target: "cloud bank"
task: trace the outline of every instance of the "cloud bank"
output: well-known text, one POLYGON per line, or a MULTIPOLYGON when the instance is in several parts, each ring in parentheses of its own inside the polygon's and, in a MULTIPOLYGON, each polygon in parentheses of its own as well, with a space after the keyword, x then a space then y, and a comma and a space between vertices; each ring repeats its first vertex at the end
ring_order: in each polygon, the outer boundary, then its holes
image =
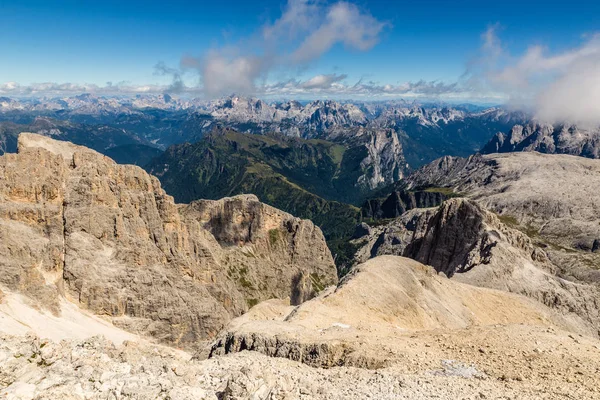
MULTIPOLYGON (((434 81, 409 82, 398 85, 387 84, 383 85, 373 81, 366 82, 360 81, 353 84, 346 82, 348 77, 344 74, 325 74, 314 76, 306 80, 298 80, 294 79, 273 83, 266 83, 262 85, 253 87, 252 95, 274 98, 280 98, 301 97, 305 98, 318 97, 334 97, 348 99, 353 97, 372 98, 405 96, 410 97, 419 97, 462 96, 466 94, 458 88, 456 83, 450 84, 434 81)), ((206 94, 202 86, 187 86, 183 84, 157 85, 132 85, 127 83, 109 84, 102 86, 92 84, 54 83, 40 83, 29 85, 21 85, 14 82, 0 84, 0 96, 62 96, 75 95, 83 93, 92 93, 100 95, 125 95, 175 93, 193 96, 201 96, 206 94)))
POLYGON ((538 45, 529 46, 522 55, 513 55, 505 49, 497 34, 499 26, 494 24, 482 35, 483 43, 480 57, 472 62, 461 84, 465 91, 476 92, 499 93, 516 106, 526 106, 534 109, 538 119, 551 122, 569 121, 583 125, 600 125, 600 34, 584 36, 581 45, 553 54, 545 47, 538 45))
POLYGON ((135 85, 125 82, 116 83, 108 82, 103 86, 92 84, 62 83, 47 82, 39 83, 34 83, 30 85, 24 85, 14 82, 7 82, 5 83, 0 83, 0 95, 5 96, 50 96, 75 95, 85 93, 91 93, 109 95, 115 95, 122 94, 122 95, 163 93, 173 86, 171 85, 166 86, 150 84, 146 85, 135 85))
POLYGON ((182 62, 182 67, 196 70, 206 93, 209 97, 225 95, 234 92, 242 94, 254 94, 261 91, 257 83, 268 79, 271 72, 283 69, 292 70, 304 67, 319 58, 337 44, 341 44, 350 50, 365 51, 371 49, 379 40, 380 35, 386 25, 355 5, 344 1, 329 4, 313 0, 289 0, 280 17, 271 24, 267 24, 246 43, 233 47, 212 50, 200 57, 187 57, 182 62))

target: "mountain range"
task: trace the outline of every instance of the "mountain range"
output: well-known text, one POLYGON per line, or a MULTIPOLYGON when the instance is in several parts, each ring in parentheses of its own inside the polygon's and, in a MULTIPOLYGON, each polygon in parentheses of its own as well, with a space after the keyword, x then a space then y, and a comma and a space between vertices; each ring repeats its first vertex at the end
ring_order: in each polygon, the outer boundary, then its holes
POLYGON ((399 101, 367 102, 338 102, 329 100, 272 102, 237 96, 210 101, 177 98, 167 95, 145 95, 132 98, 86 95, 57 99, 0 99, 0 150, 15 152, 19 132, 27 131, 87 146, 121 163, 139 165, 156 176, 179 203, 201 199, 216 199, 237 194, 252 193, 266 203, 303 218, 312 220, 322 229, 341 272, 350 265, 355 248, 349 241, 360 221, 394 218, 417 205, 436 205, 454 193, 433 186, 406 190, 403 179, 417 168, 441 156, 467 157, 481 148, 482 153, 513 151, 536 151, 574 154, 595 157, 598 153, 596 131, 566 125, 562 127, 535 122, 522 112, 465 105, 455 106, 399 101))
MULTIPOLYGON (((0 99, 0 124, 11 122, 19 125, 19 129, 1 128, 0 140, 8 151, 15 151, 16 131, 44 132, 35 128, 35 119, 42 117, 55 124, 65 139, 86 146, 92 145, 70 133, 72 128, 64 122, 83 124, 94 130, 120 130, 124 136, 132 137, 141 144, 165 150, 170 145, 197 141, 216 127, 231 127, 241 132, 257 134, 275 133, 308 139, 317 138, 343 143, 352 141, 364 131, 382 131, 396 135, 405 152, 405 158, 409 167, 416 168, 443 155, 467 156, 481 148, 495 133, 508 131, 514 124, 527 122, 527 114, 497 108, 481 109, 477 107, 411 103, 403 101, 393 101, 374 103, 357 103, 316 100, 309 102, 288 101, 268 103, 259 99, 234 96, 211 101, 193 99, 184 100, 166 95, 150 95, 128 98, 94 96, 89 94, 59 99, 0 99)), ((103 149, 98 146, 89 146, 101 151, 119 145, 107 140, 103 149)))

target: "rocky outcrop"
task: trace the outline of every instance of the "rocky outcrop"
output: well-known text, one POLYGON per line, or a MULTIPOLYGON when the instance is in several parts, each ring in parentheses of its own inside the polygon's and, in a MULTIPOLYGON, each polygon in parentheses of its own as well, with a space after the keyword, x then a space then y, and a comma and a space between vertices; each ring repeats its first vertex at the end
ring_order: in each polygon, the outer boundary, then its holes
POLYGON ((357 178, 358 186, 372 190, 385 185, 394 183, 403 178, 405 173, 408 169, 404 155, 403 148, 397 134, 391 130, 377 129, 373 129, 369 130, 361 128, 356 132, 366 151, 366 157, 360 161, 361 170, 365 172, 357 178))
POLYGON ((354 176, 352 184, 365 193, 384 186, 393 184, 403 178, 409 169, 405 156, 403 146, 400 140, 400 135, 391 129, 375 127, 377 128, 357 127, 353 128, 335 127, 328 131, 324 138, 333 142, 344 145, 347 149, 341 167, 346 169, 345 173, 354 176), (358 168, 354 163, 360 164, 358 168))
POLYGON ((548 155, 532 152, 474 155, 466 159, 447 157, 437 160, 413 173, 406 180, 408 189, 430 185, 452 188, 456 191, 478 200, 484 207, 501 214, 509 214, 516 218, 518 223, 532 224, 536 227, 544 226, 540 233, 572 240, 580 234, 592 235, 600 232, 595 192, 600 180, 600 161, 565 155, 548 155), (567 233, 566 227, 572 231, 567 233))
POLYGON ((594 241, 600 237, 600 218, 597 188, 600 184, 600 161, 567 155, 549 155, 532 152, 521 152, 471 156, 467 159, 446 157, 430 164, 417 171, 405 180, 409 189, 429 185, 447 187, 478 201, 482 206, 500 215, 510 224, 524 231, 542 247, 560 271, 560 275, 569 279, 587 282, 600 282, 600 272, 596 266, 600 264, 599 254, 592 251, 594 241))
POLYGON ((89 149, 31 134, 20 134, 18 154, 8 154, 0 158, 0 284, 9 291, 23 293, 39 306, 60 315, 60 302, 63 297, 129 331, 154 337, 161 342, 181 346, 190 346, 214 336, 229 319, 242 313, 261 300, 274 297, 286 298, 301 291, 300 299, 310 298, 319 290, 337 280, 332 258, 320 230, 312 224, 261 203, 253 196, 244 195, 215 201, 202 201, 178 206, 161 188, 157 179, 135 166, 121 165, 89 149), (299 280, 297 276, 311 276, 312 280, 299 280))
MULTIPOLYGON (((426 226, 422 236, 416 233, 405 250, 406 255, 425 264, 433 266, 439 272, 443 272, 446 276, 451 277, 455 274, 467 272, 479 264, 489 264, 492 249, 498 242, 491 237, 485 224, 492 219, 477 203, 460 199, 446 201, 430 219, 426 221, 426 226)), ((516 242, 520 244, 527 241, 523 234, 516 242)))
POLYGON ((211 358, 244 351, 253 351, 271 357, 288 359, 302 363, 315 368, 350 367, 370 369, 379 369, 390 365, 389 361, 376 356, 359 354, 357 346, 345 341, 330 342, 326 341, 306 341, 302 335, 289 337, 276 330, 276 334, 269 334, 265 332, 228 332, 215 342, 209 354, 211 358))
POLYGON ((363 239, 363 246, 357 254, 358 261, 384 254, 402 255, 431 266, 438 272, 456 280, 477 286, 491 288, 524 295, 558 311, 571 321, 575 321, 586 330, 595 334, 600 326, 600 289, 594 285, 574 283, 556 276, 558 269, 549 259, 544 248, 538 246, 524 233, 503 223, 498 217, 471 200, 458 198, 446 201, 438 209, 414 210, 404 215, 386 226, 380 227, 370 236, 363 239))
POLYGON ((363 218, 376 220, 377 219, 387 219, 396 218, 400 216, 410 209, 419 208, 427 208, 437 206, 449 197, 441 192, 416 190, 418 191, 394 191, 386 198, 369 199, 362 205, 361 210, 363 218))
POLYGON ((516 125, 507 133, 497 133, 481 150, 482 154, 513 152, 522 151, 535 151, 552 154, 567 154, 592 158, 600 158, 600 129, 588 129, 567 124, 557 125, 536 122, 532 122, 526 125, 516 125))
POLYGON ((406 212, 399 217, 370 228, 366 233, 363 229, 363 234, 352 238, 351 243, 358 247, 353 258, 353 265, 363 263, 372 258, 383 255, 389 255, 404 256, 407 246, 412 242, 415 237, 421 237, 424 233, 427 227, 427 222, 437 211, 433 208, 424 209, 420 208, 416 208, 406 212))

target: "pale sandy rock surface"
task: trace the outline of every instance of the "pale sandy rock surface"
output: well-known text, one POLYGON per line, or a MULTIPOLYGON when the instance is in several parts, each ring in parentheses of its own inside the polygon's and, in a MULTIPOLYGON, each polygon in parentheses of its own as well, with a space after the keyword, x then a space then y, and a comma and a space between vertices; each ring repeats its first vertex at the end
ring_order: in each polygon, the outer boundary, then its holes
POLYGON ((54 315, 49 311, 35 307, 34 303, 26 297, 17 293, 8 293, 0 301, 0 332, 16 335, 25 335, 31 333, 35 333, 53 341, 59 341, 65 339, 86 339, 93 336, 100 335, 115 343, 120 344, 127 340, 137 340, 142 338, 117 328, 108 321, 87 313, 64 299, 60 300, 60 316, 54 315))
POLYGON ((244 316, 233 321, 213 347, 211 357, 250 350, 278 358, 289 358, 317 368, 322 367, 346 371, 351 366, 403 377, 461 375, 462 388, 455 392, 450 380, 445 391, 431 390, 428 397, 468 396, 469 387, 478 390, 490 384, 492 398, 500 398, 502 390, 515 390, 526 399, 543 395, 547 398, 568 398, 569 393, 579 393, 582 398, 595 398, 598 379, 595 375, 600 365, 599 342, 594 338, 576 333, 580 326, 566 321, 559 313, 526 297, 463 284, 436 274, 431 268, 405 258, 384 255, 359 266, 335 288, 289 311, 285 304, 261 303, 244 316))

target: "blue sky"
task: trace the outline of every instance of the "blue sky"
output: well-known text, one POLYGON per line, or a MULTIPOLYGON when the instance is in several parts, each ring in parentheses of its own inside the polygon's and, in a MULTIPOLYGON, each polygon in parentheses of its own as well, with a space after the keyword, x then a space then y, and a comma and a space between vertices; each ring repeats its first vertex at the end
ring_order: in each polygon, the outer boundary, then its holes
MULTIPOLYGON (((125 82, 130 85, 170 85, 173 76, 157 76, 155 65, 160 62, 176 70, 182 69, 182 57, 191 56, 199 63, 194 67, 181 70, 185 86, 202 85, 207 73, 203 68, 208 54, 221 55, 229 61, 242 57, 253 59, 263 57, 266 47, 261 36, 265 26, 271 26, 289 10, 291 3, 276 1, 255 2, 239 0, 205 2, 201 1, 56 1, 0 0, 0 55, 0 82, 14 82, 23 86, 43 82, 104 85, 108 82, 125 82)), ((596 1, 454 1, 425 0, 421 1, 356 1, 352 6, 368 25, 381 23, 377 32, 367 32, 369 43, 349 44, 340 37, 323 51, 318 51, 302 62, 281 61, 281 54, 258 61, 259 68, 248 76, 253 88, 288 80, 304 82, 316 76, 329 76, 334 81, 352 85, 361 80, 380 85, 399 85, 407 82, 430 81, 452 83, 458 80, 471 62, 481 56, 482 35, 492 25, 505 55, 504 64, 520 57, 532 46, 542 45, 548 57, 584 46, 589 37, 600 30, 600 2, 596 1)), ((225 90, 251 87, 228 80, 209 93, 216 95, 225 90)), ((274 48, 283 52, 302 43, 301 37, 275 44, 274 48)), ((327 14, 336 1, 315 4, 319 14, 327 14)), ((320 24, 306 28, 305 36, 318 29, 320 24)), ((233 74, 238 69, 225 69, 233 74)))

